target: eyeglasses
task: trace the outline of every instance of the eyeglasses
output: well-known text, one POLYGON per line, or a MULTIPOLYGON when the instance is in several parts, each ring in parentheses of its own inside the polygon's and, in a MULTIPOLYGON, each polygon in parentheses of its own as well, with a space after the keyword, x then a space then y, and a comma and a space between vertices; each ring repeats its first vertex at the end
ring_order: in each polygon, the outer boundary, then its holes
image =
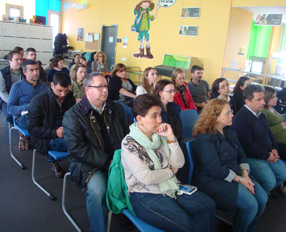
POLYGON ((164 92, 168 92, 170 94, 174 93, 176 91, 173 89, 169 90, 162 91, 164 92))
POLYGON ((90 87, 97 88, 98 91, 103 91, 104 88, 108 89, 108 85, 102 85, 104 86, 100 85, 102 86, 87 86, 90 87))
POLYGON ((226 113, 223 115, 230 116, 232 113, 233 115, 233 110, 231 110, 226 113))
POLYGON ((183 78, 175 78, 180 81, 185 80, 184 76, 183 78))
POLYGON ((224 85, 218 88, 220 89, 229 88, 229 84, 225 84, 227 85, 224 85))
POLYGON ((56 89, 57 93, 60 94, 64 93, 65 95, 69 93, 71 91, 67 90, 65 91, 58 89, 56 89))

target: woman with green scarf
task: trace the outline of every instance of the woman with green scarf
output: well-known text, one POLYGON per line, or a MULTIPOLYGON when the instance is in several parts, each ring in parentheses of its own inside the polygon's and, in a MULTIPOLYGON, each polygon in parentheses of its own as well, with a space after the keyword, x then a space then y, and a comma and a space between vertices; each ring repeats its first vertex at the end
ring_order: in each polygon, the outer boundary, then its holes
POLYGON ((166 123, 162 123, 161 114, 162 103, 158 97, 153 95, 144 94, 137 97, 132 108, 132 112, 137 121, 130 126, 130 133, 122 140, 122 149, 121 158, 125 173, 125 179, 133 208, 135 214, 145 222, 162 230, 167 231, 190 231, 207 232, 214 231, 215 221, 215 205, 214 201, 204 194, 198 191, 190 195, 184 194, 178 195, 178 181, 175 175, 179 168, 183 166, 185 161, 184 156, 170 125, 166 123))

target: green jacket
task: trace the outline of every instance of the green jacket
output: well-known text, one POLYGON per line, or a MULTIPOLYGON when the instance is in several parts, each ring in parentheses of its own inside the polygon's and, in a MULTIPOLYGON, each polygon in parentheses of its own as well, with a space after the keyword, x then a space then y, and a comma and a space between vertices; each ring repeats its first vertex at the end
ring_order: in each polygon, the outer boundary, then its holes
POLYGON ((124 169, 121 162, 121 149, 117 149, 114 154, 112 163, 109 169, 108 174, 109 175, 106 194, 106 199, 107 205, 110 211, 114 213, 118 214, 125 208, 127 208, 135 215, 129 198, 127 185, 126 185, 124 173, 124 169))
POLYGON ((286 144, 286 131, 283 127, 281 123, 282 121, 283 123, 283 116, 280 114, 274 109, 274 113, 264 108, 262 111, 262 113, 264 113, 270 129, 275 139, 276 143, 282 143, 286 144))

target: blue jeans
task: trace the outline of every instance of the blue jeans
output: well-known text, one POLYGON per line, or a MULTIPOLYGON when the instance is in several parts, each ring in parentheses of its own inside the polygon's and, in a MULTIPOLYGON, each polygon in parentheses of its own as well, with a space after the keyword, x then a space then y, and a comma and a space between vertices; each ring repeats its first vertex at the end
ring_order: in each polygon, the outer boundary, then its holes
POLYGON ((132 108, 126 105, 125 105, 123 101, 118 101, 118 103, 122 105, 125 112, 128 118, 133 122, 134 122, 134 117, 131 110, 132 110, 132 108))
POLYGON ((165 231, 184 232, 182 231, 203 232, 213 232, 215 225, 215 202, 208 196, 201 192, 197 191, 191 195, 184 194, 182 195, 178 195, 176 199, 161 194, 143 193, 137 193, 135 192, 130 194, 130 198, 132 203, 135 214, 141 219, 147 223, 155 227, 165 231))
POLYGON ((24 115, 23 115, 19 118, 16 120, 18 126, 22 129, 23 129, 27 130, 28 128, 28 121, 27 114, 26 114, 24 115))
POLYGON ((13 119, 12 115, 8 114, 7 109, 7 103, 5 102, 3 102, 1 108, 2 111, 6 118, 7 122, 14 124, 13 123, 13 119))
POLYGON ((242 185, 240 183, 238 186, 237 208, 237 212, 234 218, 233 231, 233 232, 248 231, 253 231, 259 217, 261 215, 265 208, 268 198, 267 194, 263 189, 258 183, 257 181, 253 180, 251 181, 255 184, 254 187, 255 194, 254 195, 247 189, 242 185))
POLYGON ((106 190, 107 186, 108 174, 107 172, 104 172, 98 169, 94 173, 87 184, 86 201, 88 216, 91 227, 90 231, 93 232, 104 232, 105 230, 105 223, 107 211, 106 198, 106 190))
POLYGON ((271 191, 271 190, 279 185, 286 180, 286 167, 284 163, 279 159, 278 159, 276 163, 271 163, 265 160, 250 158, 249 157, 248 162, 250 166, 250 172, 253 177, 257 180, 263 189, 267 192, 271 191))
MULTIPOLYGON (((57 138, 55 139, 51 139, 50 142, 49 147, 50 145, 50 150, 58 151, 63 152, 67 152, 67 148, 64 138, 57 138)), ((48 162, 53 163, 57 162, 56 161, 53 157, 49 155, 48 158, 48 162)))

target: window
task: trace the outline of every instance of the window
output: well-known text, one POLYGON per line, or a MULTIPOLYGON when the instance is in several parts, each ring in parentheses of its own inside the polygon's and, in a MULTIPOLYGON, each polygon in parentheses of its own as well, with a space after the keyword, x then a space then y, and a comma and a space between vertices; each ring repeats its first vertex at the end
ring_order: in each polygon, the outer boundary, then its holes
POLYGON ((19 17, 23 18, 23 6, 16 5, 6 4, 6 14, 10 17, 8 18, 16 19, 14 18, 19 17))

